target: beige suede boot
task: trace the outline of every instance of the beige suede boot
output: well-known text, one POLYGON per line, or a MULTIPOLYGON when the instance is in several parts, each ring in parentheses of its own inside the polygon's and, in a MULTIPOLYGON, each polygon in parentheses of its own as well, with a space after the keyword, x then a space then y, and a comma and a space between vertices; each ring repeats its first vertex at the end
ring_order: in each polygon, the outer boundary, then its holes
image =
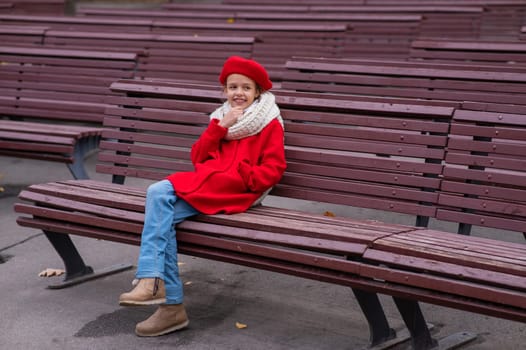
POLYGON ((156 305, 164 303, 166 302, 164 281, 159 278, 144 278, 139 280, 139 282, 131 292, 120 294, 119 303, 122 306, 156 305))
POLYGON ((165 304, 159 306, 155 313, 151 315, 148 319, 137 324, 135 332, 138 336, 145 337, 151 337, 163 335, 186 327, 189 323, 188 317, 183 304, 165 304))

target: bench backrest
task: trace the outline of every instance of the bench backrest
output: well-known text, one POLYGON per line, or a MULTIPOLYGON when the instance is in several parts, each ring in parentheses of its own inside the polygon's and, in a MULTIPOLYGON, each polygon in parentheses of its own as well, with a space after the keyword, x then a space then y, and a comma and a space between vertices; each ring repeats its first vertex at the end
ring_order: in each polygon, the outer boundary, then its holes
POLYGON ((526 124, 524 115, 466 110, 457 110, 454 115, 449 138, 442 185, 439 201, 438 219, 486 227, 490 227, 521 232, 526 232, 526 124))
POLYGON ((156 34, 148 33, 87 32, 76 32, 51 30, 46 33, 44 40, 44 46, 75 48, 91 48, 96 50, 100 48, 112 51, 130 51, 140 53, 135 77, 148 78, 168 78, 185 79, 201 81, 208 81, 215 80, 218 74, 218 69, 230 55, 237 55, 249 58, 253 56, 253 46, 256 41, 254 37, 247 36, 227 37, 215 35, 205 36, 156 34))
MULTIPOLYGON (((228 5, 218 4, 185 4, 187 9, 180 9, 167 11, 90 8, 81 11, 82 15, 116 18, 145 18, 170 20, 180 22, 197 21, 204 22, 242 24, 290 24, 315 26, 330 24, 342 24, 350 27, 346 32, 346 39, 342 46, 342 56, 347 57, 373 56, 400 55, 406 58, 409 53, 410 42, 419 35, 422 16, 414 13, 392 13, 380 11, 369 13, 365 12, 366 7, 360 7, 334 13, 314 12, 306 7, 284 6, 260 7, 255 12, 253 5, 238 6, 234 8, 228 5), (195 5, 194 10, 188 5, 195 5)), ((317 55, 310 46, 308 50, 298 51, 294 54, 317 55)), ((262 47, 272 51, 272 47, 262 47)), ((326 57, 327 53, 320 52, 326 57)))
POLYGON ((45 14, 52 15, 63 15, 66 10, 66 0, 12 0, 11 5, 10 13, 19 14, 37 14, 41 15, 45 14))
MULTIPOLYGON (((277 100, 285 121, 288 168, 280 184, 275 187, 272 194, 285 197, 378 209, 431 217, 435 215, 436 191, 441 183, 437 176, 441 173, 448 125, 453 109, 449 107, 427 107, 377 102, 330 100, 281 96, 277 93, 277 100)), ((136 177, 155 180, 175 171, 188 171, 194 169, 189 159, 190 147, 209 122, 209 114, 221 103, 222 93, 219 89, 185 87, 165 81, 123 81, 112 84, 113 91, 127 93, 127 97, 111 97, 113 106, 107 110, 105 124, 108 129, 104 131, 97 171, 114 175, 122 182, 122 177, 136 177)))
POLYGON ((34 14, 30 15, 0 14, 0 24, 9 25, 33 25, 46 26, 54 30, 79 31, 114 31, 122 33, 139 32, 150 32, 152 24, 151 20, 139 19, 130 19, 122 18, 118 19, 108 18, 98 18, 78 16, 48 15, 38 15, 34 14))
MULTIPOLYGON (((377 25, 377 40, 382 34, 387 39, 396 40, 396 37, 407 38, 407 34, 431 36, 454 36, 466 38, 478 38, 480 23, 484 9, 479 6, 436 6, 419 4, 406 6, 400 5, 371 6, 367 5, 324 5, 310 6, 308 12, 304 13, 290 12, 279 12, 264 8, 257 11, 245 12, 240 11, 236 14, 237 18, 254 20, 267 19, 297 21, 305 20, 316 21, 329 21, 340 22, 346 20, 353 29, 350 34, 357 37, 375 33, 373 26, 377 25)), ((390 43, 386 39, 385 43, 390 43)))
POLYGON ((222 36, 237 36, 241 34, 256 37, 260 39, 254 46, 253 57, 265 65, 273 64, 284 65, 287 59, 296 54, 305 55, 322 55, 328 57, 337 57, 344 41, 348 28, 346 24, 297 24, 285 22, 257 23, 208 23, 201 21, 188 21, 162 20, 154 20, 152 31, 156 33, 169 34, 199 36, 215 35, 222 36))
POLYGON ((41 45, 43 41, 45 32, 49 28, 45 26, 21 25, 8 25, 0 24, 0 41, 2 45, 19 46, 41 45))
MULTIPOLYGON (((238 12, 236 16, 238 23, 270 23, 279 22, 305 25, 340 24, 348 25, 349 29, 346 33, 345 38, 337 57, 393 57, 397 56, 407 58, 411 41, 419 36, 422 16, 418 14, 380 13, 359 13, 342 11, 336 13, 314 12, 303 13, 291 12, 269 12, 255 11, 253 12, 238 12)), ((326 54, 321 55, 293 53, 298 56, 303 55, 325 57, 332 57, 326 54)))
POLYGON ((501 67, 470 65, 454 63, 449 64, 429 62, 410 62, 398 60, 368 60, 301 58, 297 57, 288 61, 281 85, 283 89, 333 94, 343 94, 365 96, 379 96, 417 99, 421 101, 448 101, 458 103, 469 101, 479 104, 482 108, 490 110, 499 106, 505 105, 516 113, 526 113, 526 67, 507 66, 501 67))
POLYGON ((510 41, 504 42, 500 41, 474 41, 462 40, 440 39, 422 39, 411 42, 410 58, 414 60, 428 60, 442 62, 460 61, 472 63, 497 64, 526 65, 526 48, 523 42, 518 41, 514 42, 510 41))
POLYGON ((137 55, 132 53, 57 49, 59 48, 0 46, 0 91, 3 97, 12 98, 8 105, 2 103, 0 111, 5 116, 44 120, 55 120, 85 123, 94 123, 101 125, 106 104, 105 98, 112 93, 109 87, 114 80, 134 77, 137 61, 137 55))

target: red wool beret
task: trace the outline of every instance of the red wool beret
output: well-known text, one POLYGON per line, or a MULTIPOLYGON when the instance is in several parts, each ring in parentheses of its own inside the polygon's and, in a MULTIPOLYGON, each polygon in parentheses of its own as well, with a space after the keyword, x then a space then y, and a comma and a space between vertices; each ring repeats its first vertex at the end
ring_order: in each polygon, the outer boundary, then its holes
POLYGON ((226 82, 228 76, 235 73, 244 75, 250 78, 256 82, 263 90, 270 90, 272 87, 272 83, 267 72, 263 66, 254 60, 248 59, 238 56, 231 56, 226 60, 224 64, 221 72, 219 78, 220 83, 224 85, 226 82))

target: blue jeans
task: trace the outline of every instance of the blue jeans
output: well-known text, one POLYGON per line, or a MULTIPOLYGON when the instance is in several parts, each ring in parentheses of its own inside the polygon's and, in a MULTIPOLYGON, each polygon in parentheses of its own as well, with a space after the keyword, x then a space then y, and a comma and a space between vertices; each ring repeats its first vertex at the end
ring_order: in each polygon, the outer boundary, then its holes
POLYGON ((200 213, 184 200, 177 197, 171 183, 167 180, 163 180, 148 186, 145 209, 145 217, 137 269, 136 278, 152 278, 157 277, 163 279, 165 283, 167 304, 178 304, 183 302, 183 287, 179 275, 175 225, 194 215, 200 213))

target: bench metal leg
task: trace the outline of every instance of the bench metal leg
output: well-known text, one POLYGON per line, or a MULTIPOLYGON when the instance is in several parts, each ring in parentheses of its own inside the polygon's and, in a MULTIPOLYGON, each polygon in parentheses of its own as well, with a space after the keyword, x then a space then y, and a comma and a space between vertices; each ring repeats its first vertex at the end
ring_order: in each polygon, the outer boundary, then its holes
POLYGON ((411 341, 414 349, 432 349, 438 346, 438 342, 432 338, 427 324, 422 313, 418 302, 416 301, 393 297, 395 303, 411 335, 411 341))
MULTIPOLYGON (((84 161, 79 159, 76 159, 74 163, 68 164, 67 165, 68 168, 74 179, 89 179, 89 176, 86 171, 84 165, 84 161)), ((77 158, 77 156, 74 157, 77 158)))
POLYGON ((93 273, 93 269, 85 264, 69 235, 55 233, 48 231, 44 231, 46 236, 60 256, 64 263, 65 267, 65 281, 73 279, 77 277, 92 273, 93 273))
POLYGON ((69 235, 57 233, 49 231, 44 231, 46 236, 64 262, 65 270, 65 276, 62 282, 49 285, 48 288, 53 289, 58 289, 67 287, 81 283, 90 280, 126 270, 132 268, 134 265, 126 264, 120 264, 99 270, 96 272, 89 266, 85 264, 69 235))
POLYGON ((395 303, 411 335, 411 344, 413 349, 418 350, 426 350, 430 349, 437 350, 449 350, 456 349, 461 346, 476 339, 477 335, 473 333, 464 331, 452 334, 438 340, 432 338, 430 331, 430 327, 426 322, 422 313, 418 302, 401 298, 393 297, 395 303))
POLYGON ((421 216, 419 214, 416 218, 416 221, 415 226, 420 227, 424 227, 424 228, 428 227, 430 218, 426 216, 421 216))
POLYGON ((99 143, 100 137, 87 137, 79 140, 76 144, 74 148, 74 162, 70 164, 67 164, 69 170, 74 178, 75 179, 89 179, 89 176, 85 168, 84 162, 85 158, 89 152, 97 148, 99 143))
POLYGON ((395 338, 396 334, 395 330, 390 327, 384 311, 377 294, 364 291, 352 288, 352 290, 368 322, 370 333, 370 340, 371 346, 375 346, 388 340, 395 338))
POLYGON ((457 233, 459 234, 466 235, 470 235, 472 226, 471 224, 463 223, 459 223, 457 233))

